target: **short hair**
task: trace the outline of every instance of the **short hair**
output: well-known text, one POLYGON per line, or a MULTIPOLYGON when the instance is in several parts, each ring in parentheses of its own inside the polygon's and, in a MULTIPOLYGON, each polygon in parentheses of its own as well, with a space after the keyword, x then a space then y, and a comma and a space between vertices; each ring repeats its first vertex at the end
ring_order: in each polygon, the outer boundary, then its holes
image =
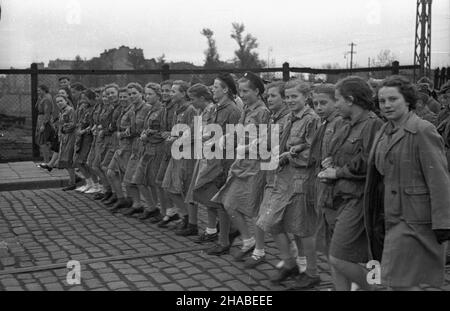
POLYGON ((83 94, 90 100, 95 100, 96 95, 94 91, 91 89, 87 89, 82 92, 82 94, 83 94))
POLYGON ((425 76, 421 77, 417 82, 418 84, 420 83, 424 83, 429 85, 429 86, 431 90, 434 86, 434 84, 431 79, 425 76))
POLYGON ((76 90, 78 91, 82 91, 86 89, 86 87, 82 84, 80 82, 76 82, 72 84, 71 84, 70 88, 71 86, 71 88, 76 90))
POLYGON ((266 88, 266 93, 269 89, 273 88, 277 88, 279 93, 282 98, 285 98, 285 82, 281 81, 275 81, 277 82, 272 82, 267 85, 266 88))
POLYGON ((39 88, 46 93, 49 93, 49 89, 47 85, 43 84, 39 85, 39 88))
POLYGON ((165 85, 170 85, 171 88, 173 84, 173 80, 168 79, 170 80, 165 80, 160 83, 160 86, 163 87, 165 85))
MULTIPOLYGON (((259 90, 259 89, 255 83, 251 80, 247 78, 243 77, 239 78, 241 79, 238 79, 237 83, 239 84, 248 82, 250 89, 252 89, 254 91, 259 90)), ((264 94, 259 94, 262 95, 264 94)))
POLYGON ((311 87, 308 83, 296 80, 291 80, 287 82, 285 86, 285 90, 291 89, 293 88, 297 90, 299 92, 305 97, 309 97, 309 96, 311 93, 311 87))
POLYGON ((313 93, 318 94, 324 94, 328 95, 331 99, 335 100, 335 85, 330 83, 325 83, 327 84, 321 84, 314 86, 313 91, 313 93))
POLYGON ((71 81, 70 80, 70 78, 66 76, 62 76, 58 78, 58 81, 65 80, 71 81))
POLYGON ((409 109, 412 110, 416 108, 416 104, 418 99, 418 93, 416 88, 412 82, 404 76, 397 75, 393 75, 386 78, 382 81, 380 85, 380 89, 383 87, 396 87, 402 95, 407 103, 409 103, 409 109))
POLYGON ((140 93, 143 93, 143 89, 142 87, 139 83, 135 82, 132 82, 128 84, 126 88, 129 89, 133 88, 137 89, 140 93))
POLYGON ((213 97, 208 87, 203 84, 198 83, 196 84, 195 84, 188 89, 188 93, 190 93, 194 95, 194 96, 198 98, 203 97, 208 101, 212 101, 213 99, 213 97))
POLYGON ((358 76, 350 76, 337 81, 336 88, 345 99, 349 100, 353 97, 353 103, 365 109, 370 110, 374 110, 373 95, 372 89, 368 83, 362 78, 358 76))
POLYGON ((104 89, 105 91, 110 88, 115 88, 117 91, 118 93, 120 88, 116 83, 112 83, 110 84, 105 85, 104 89))
POLYGON ((63 95, 57 94, 56 96, 55 94, 54 100, 55 98, 55 103, 57 98, 63 98, 69 105, 73 105, 72 104, 68 97, 67 97, 63 95))
POLYGON ((178 85, 180 90, 178 91, 187 93, 188 89, 189 89, 190 85, 189 83, 183 80, 175 80, 172 85, 178 85))
POLYGON ((119 89, 118 93, 127 93, 127 88, 125 87, 123 87, 119 89))
POLYGON ((161 85, 158 84, 153 82, 150 82, 146 84, 145 87, 146 88, 152 89, 160 98, 161 96, 161 85))

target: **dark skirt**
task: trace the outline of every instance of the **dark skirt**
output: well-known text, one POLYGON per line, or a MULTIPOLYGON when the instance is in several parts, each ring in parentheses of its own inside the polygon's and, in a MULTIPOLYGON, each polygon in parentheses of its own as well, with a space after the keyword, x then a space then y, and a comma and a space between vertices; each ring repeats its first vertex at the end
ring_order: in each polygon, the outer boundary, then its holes
POLYGON ((37 145, 44 145, 50 142, 52 136, 56 134, 53 128, 48 122, 44 124, 43 122, 44 115, 40 114, 41 115, 38 115, 35 133, 35 140, 37 145), (41 130, 41 125, 45 126, 43 130, 41 130))
POLYGON ((337 209, 337 215, 333 233, 330 245, 330 255, 339 259, 355 263, 366 263, 368 260, 368 242, 365 229, 363 217, 363 203, 362 198, 352 198, 344 199, 339 197, 334 199, 334 205, 337 209))
POLYGON ((236 160, 230 168, 227 180, 223 186, 211 201, 223 204, 226 211, 230 214, 235 211, 237 211, 249 217, 254 217, 257 215, 263 195, 265 179, 265 171, 260 170, 260 161, 244 159, 242 160, 236 160))
POLYGON ((74 160, 73 158, 74 165, 78 166, 84 164, 86 164, 88 156, 90 151, 93 138, 91 134, 84 134, 84 135, 77 137, 75 145, 74 156, 74 160))
POLYGON ((96 140, 95 149, 95 156, 91 166, 101 169, 101 165, 104 158, 108 149, 110 137, 102 137, 98 136, 96 140))
POLYGON ((157 185, 156 181, 159 168, 160 168, 164 155, 163 151, 163 147, 160 143, 159 145, 152 145, 144 146, 143 153, 140 158, 135 172, 132 178, 132 182, 138 185, 153 186, 153 187, 157 185))
POLYGON ((193 173, 196 160, 190 159, 175 159, 171 158, 169 162, 163 181, 162 186, 166 191, 175 194, 180 194, 185 198, 187 194, 192 178, 193 173))
POLYGON ((70 133, 66 134, 61 134, 60 150, 58 158, 58 168, 62 169, 73 168, 73 159, 75 140, 75 133, 70 133))
POLYGON ((116 150, 109 164, 107 169, 115 172, 119 174, 121 179, 123 179, 131 154, 131 150, 127 149, 126 150, 122 149, 118 149, 120 150, 116 150))

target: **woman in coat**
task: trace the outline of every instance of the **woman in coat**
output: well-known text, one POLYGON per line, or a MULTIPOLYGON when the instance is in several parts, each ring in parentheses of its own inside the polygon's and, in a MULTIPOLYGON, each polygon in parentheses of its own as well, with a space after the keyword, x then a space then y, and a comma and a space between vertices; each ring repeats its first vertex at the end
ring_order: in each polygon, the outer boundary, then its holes
POLYGON ((69 99, 63 96, 57 95, 55 98, 56 104, 60 111, 60 115, 59 119, 60 125, 59 129, 60 133, 60 144, 58 162, 58 166, 60 169, 64 168, 68 170, 70 181, 69 186, 63 188, 63 191, 75 190, 75 172, 73 166, 73 157, 75 141, 75 130, 76 128, 75 111, 70 105, 69 99))
POLYGON ((391 76, 384 80, 378 93, 381 108, 388 121, 377 134, 369 158, 369 168, 365 194, 365 221, 370 244, 371 259, 381 260, 381 282, 393 290, 415 290, 421 283, 438 287, 442 286, 444 281, 445 253, 444 241, 449 239, 450 225, 450 178, 445 157, 443 140, 431 123, 421 119, 412 111, 415 107, 417 96, 414 86, 406 78, 399 76, 391 76))

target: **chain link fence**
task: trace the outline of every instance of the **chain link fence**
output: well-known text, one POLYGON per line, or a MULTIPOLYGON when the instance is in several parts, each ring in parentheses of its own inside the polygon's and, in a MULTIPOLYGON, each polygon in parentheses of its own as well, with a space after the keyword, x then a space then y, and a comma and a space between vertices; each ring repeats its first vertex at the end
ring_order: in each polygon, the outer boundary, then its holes
POLYGON ((31 88, 30 75, 22 74, 0 74, 0 161, 12 160, 22 160, 31 159, 32 155, 32 131, 31 96, 31 88))

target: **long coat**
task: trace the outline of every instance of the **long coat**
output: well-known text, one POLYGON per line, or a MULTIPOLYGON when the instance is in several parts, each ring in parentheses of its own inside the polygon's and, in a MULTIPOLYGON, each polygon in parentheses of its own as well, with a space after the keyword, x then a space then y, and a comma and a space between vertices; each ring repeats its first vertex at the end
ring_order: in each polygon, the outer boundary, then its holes
POLYGON ((369 240, 369 251, 372 258, 381 261, 381 279, 385 285, 395 287, 405 287, 416 286, 422 283, 441 287, 444 279, 445 253, 445 244, 438 244, 432 229, 450 229, 450 177, 448 173, 443 142, 433 125, 411 112, 408 120, 392 137, 386 147, 384 157, 384 181, 375 166, 375 160, 377 148, 388 124, 384 125, 377 134, 369 156, 368 173, 365 190, 365 225, 369 240))

